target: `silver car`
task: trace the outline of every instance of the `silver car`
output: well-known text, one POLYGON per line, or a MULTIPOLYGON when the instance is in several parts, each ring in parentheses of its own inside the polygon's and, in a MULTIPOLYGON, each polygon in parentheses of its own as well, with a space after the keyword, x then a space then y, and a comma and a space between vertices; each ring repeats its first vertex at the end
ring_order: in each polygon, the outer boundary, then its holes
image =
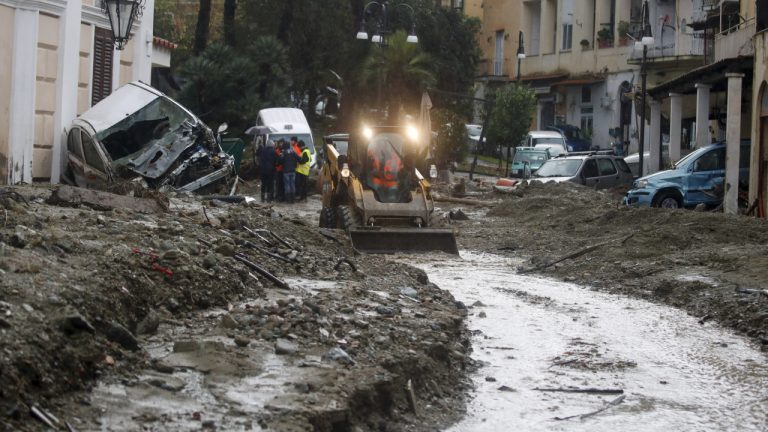
POLYGON ((547 160, 538 170, 531 179, 546 182, 564 182, 569 181, 591 187, 602 189, 617 187, 628 187, 632 184, 633 176, 629 168, 622 158, 603 152, 591 152, 587 153, 571 154, 547 160))
POLYGON ((234 157, 223 152, 213 133, 204 123, 188 110, 156 89, 137 81, 124 85, 74 120, 67 132, 68 164, 64 180, 81 187, 105 189, 112 182, 140 180, 147 187, 164 191, 212 191, 225 184, 234 174, 234 157))

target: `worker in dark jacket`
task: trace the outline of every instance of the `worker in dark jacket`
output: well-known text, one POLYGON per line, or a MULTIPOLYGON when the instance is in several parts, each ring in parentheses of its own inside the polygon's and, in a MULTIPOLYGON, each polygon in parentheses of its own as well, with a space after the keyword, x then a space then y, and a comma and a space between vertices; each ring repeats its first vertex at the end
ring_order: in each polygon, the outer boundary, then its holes
POLYGON ((257 151, 257 155, 259 162, 259 172, 261 180, 261 202, 269 201, 270 203, 274 198, 274 192, 276 161, 277 156, 273 141, 270 140, 265 144, 260 145, 257 151))
POLYGON ((285 142, 283 139, 279 139, 276 143, 275 147, 276 155, 275 167, 276 167, 275 177, 276 183, 276 200, 280 202, 285 200, 285 193, 283 178, 282 154, 283 150, 283 146, 285 142))
POLYGON ((290 143, 284 141, 282 150, 279 158, 279 162, 282 166, 283 172, 283 183, 285 196, 285 200, 290 203, 294 202, 296 190, 295 185, 295 175, 298 164, 299 158, 293 149, 290 143))

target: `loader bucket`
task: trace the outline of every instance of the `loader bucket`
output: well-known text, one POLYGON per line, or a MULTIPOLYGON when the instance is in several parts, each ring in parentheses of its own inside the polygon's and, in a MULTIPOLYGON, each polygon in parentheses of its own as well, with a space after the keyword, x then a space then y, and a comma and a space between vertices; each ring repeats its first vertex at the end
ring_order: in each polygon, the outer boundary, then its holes
POLYGON ((440 251, 452 254, 458 254, 458 248, 453 230, 445 229, 415 228, 358 228, 349 231, 353 246, 359 251, 367 253, 410 253, 440 251))

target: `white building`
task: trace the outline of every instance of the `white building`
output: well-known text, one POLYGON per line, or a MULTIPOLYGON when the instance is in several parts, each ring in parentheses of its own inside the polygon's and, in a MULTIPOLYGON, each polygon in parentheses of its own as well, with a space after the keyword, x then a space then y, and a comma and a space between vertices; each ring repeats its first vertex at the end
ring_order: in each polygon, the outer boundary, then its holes
POLYGON ((0 184, 39 181, 58 182, 66 160, 63 132, 74 118, 124 83, 134 80, 150 83, 153 64, 168 67, 172 45, 153 39, 154 0, 146 0, 143 15, 134 23, 132 39, 123 51, 114 51, 112 44, 112 34, 107 17, 100 8, 100 0, 0 0, 0 184))

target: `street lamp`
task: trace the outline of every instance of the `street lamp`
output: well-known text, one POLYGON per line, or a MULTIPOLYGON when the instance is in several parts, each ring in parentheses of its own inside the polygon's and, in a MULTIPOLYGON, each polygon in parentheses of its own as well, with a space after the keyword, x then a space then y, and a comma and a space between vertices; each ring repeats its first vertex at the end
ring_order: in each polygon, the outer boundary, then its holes
MULTIPOLYGON (((387 13, 388 0, 382 1, 372 1, 366 5, 363 11, 363 17, 360 30, 356 33, 356 39, 363 40, 367 40, 369 35, 366 29, 366 22, 365 17, 370 7, 374 5, 378 7, 378 13, 376 13, 376 30, 371 39, 372 43, 383 44, 386 42, 385 35, 389 33, 387 13)), ((411 28, 406 40, 407 43, 418 43, 418 36, 416 35, 415 14, 413 7, 405 3, 398 3, 393 8, 404 7, 409 11, 412 22, 411 28)))
POLYGON ((524 50, 524 36, 522 31, 519 31, 519 41, 517 53, 517 59, 518 63, 517 68, 517 82, 519 83, 521 76, 521 61, 527 57, 524 50))
POLYGON ((654 38, 653 38, 649 21, 649 14, 648 1, 644 0, 642 7, 642 33, 640 38, 635 43, 635 49, 638 50, 642 48, 641 75, 641 100, 639 140, 639 160, 638 167, 640 176, 643 176, 644 145, 645 133, 645 120, 646 102, 647 80, 647 69, 646 64, 648 47, 654 45, 654 38))
POLYGON ((113 36, 113 41, 116 50, 122 50, 130 38, 130 33, 134 20, 142 15, 144 7, 145 0, 101 0, 101 9, 107 16, 109 20, 113 36))

